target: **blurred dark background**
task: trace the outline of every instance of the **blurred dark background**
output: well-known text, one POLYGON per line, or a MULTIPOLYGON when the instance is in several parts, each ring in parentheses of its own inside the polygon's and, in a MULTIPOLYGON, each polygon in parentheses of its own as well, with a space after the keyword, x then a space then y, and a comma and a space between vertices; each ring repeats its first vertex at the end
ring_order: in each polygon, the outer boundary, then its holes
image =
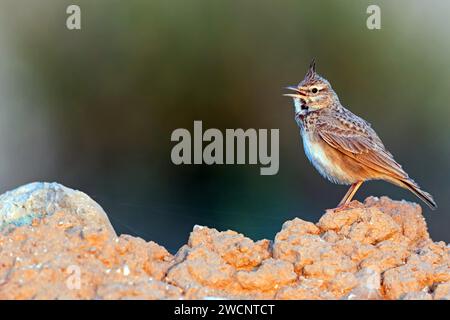
MULTIPOLYGON (((450 124, 450 63, 450 1, 286 1, 130 0, 126 1, 0 0, 0 187, 2 192, 32 181, 56 181, 87 193, 104 207, 117 231, 156 241, 173 252, 185 241, 194 224, 239 231, 255 239, 273 237, 285 220, 297 217, 316 222, 327 208, 334 207, 346 192, 346 187, 330 184, 313 169, 304 155, 291 101, 282 96, 284 86, 299 83, 312 57, 316 58, 318 72, 329 79, 344 105, 370 122, 399 162, 422 187, 434 195, 439 207, 435 213, 424 207, 424 213, 433 239, 450 241, 450 124), (280 128, 280 172, 274 176, 259 176, 259 165, 193 166, 175 166, 170 161, 171 133, 175 128, 192 128, 194 120, 202 120, 204 128, 280 128), (78 4, 82 11, 82 31, 68 31, 65 25, 68 4, 78 4), (381 8, 381 30, 366 29, 366 7, 377 3, 381 8)), ((360 200, 372 195, 419 202, 411 193, 383 182, 371 182, 363 185, 355 198, 360 200)))

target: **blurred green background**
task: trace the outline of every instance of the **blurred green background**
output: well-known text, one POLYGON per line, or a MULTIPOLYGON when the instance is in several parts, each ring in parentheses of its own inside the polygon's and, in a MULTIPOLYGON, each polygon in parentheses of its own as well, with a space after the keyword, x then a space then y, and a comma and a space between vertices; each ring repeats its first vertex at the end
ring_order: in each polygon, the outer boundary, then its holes
MULTIPOLYGON (((282 97, 284 86, 299 83, 312 57, 316 58, 318 72, 329 79, 344 105, 370 122, 399 162, 422 187, 434 195, 439 207, 436 212, 423 208, 433 239, 449 241, 450 211, 450 63, 450 1, 286 1, 130 0, 126 1, 0 0, 0 187, 2 192, 31 181, 55 181, 86 192, 104 207, 118 232, 128 233, 158 242, 174 252, 185 241, 194 224, 239 231, 253 238, 272 238, 285 220, 296 217, 316 222, 327 208, 334 207, 346 192, 346 187, 334 185, 323 179, 305 159, 290 99, 282 97), (280 128, 280 172, 274 176, 259 176, 259 166, 238 165, 218 166, 175 166, 170 161, 171 133, 176 128, 192 128, 194 120, 202 120, 204 128, 280 128), (82 11, 82 31, 70 31, 65 28, 68 4, 78 4, 82 11), (366 7, 377 3, 381 8, 381 30, 371 31, 366 28, 366 7)), ((382 196, 419 202, 411 193, 383 182, 371 182, 363 185, 355 198, 361 200, 370 195, 382 196)))

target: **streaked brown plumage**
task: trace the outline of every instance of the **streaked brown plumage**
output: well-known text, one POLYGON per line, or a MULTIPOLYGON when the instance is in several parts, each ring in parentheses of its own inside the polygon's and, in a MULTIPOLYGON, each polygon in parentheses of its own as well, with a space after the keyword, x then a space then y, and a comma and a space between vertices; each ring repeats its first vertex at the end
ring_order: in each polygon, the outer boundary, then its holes
POLYGON ((422 190, 408 175, 394 159, 391 153, 387 151, 382 141, 368 123, 342 106, 337 95, 333 90, 329 82, 315 72, 314 59, 303 81, 298 86, 286 88, 295 92, 287 95, 293 98, 295 107, 295 118, 300 128, 306 155, 317 170, 325 177, 335 183, 352 185, 339 205, 347 205, 363 182, 369 180, 384 180, 407 189, 411 191, 433 209, 437 207, 435 202, 430 194, 422 190))

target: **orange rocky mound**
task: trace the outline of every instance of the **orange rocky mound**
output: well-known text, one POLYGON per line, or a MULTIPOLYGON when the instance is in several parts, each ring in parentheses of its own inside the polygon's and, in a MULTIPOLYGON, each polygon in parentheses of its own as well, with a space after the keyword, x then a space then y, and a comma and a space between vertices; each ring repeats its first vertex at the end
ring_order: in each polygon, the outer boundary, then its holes
POLYGON ((206 227, 195 226, 187 242, 174 256, 158 244, 127 235, 117 236, 102 208, 82 192, 72 190, 57 184, 33 183, 0 195, 0 299, 206 299, 210 298, 281 299, 450 299, 450 250, 444 242, 433 242, 429 236, 420 206, 411 203, 395 201, 385 198, 369 198, 362 204, 354 201, 348 209, 337 212, 329 209, 316 225, 298 218, 285 222, 273 241, 261 240, 256 242, 233 231, 220 232, 206 227))

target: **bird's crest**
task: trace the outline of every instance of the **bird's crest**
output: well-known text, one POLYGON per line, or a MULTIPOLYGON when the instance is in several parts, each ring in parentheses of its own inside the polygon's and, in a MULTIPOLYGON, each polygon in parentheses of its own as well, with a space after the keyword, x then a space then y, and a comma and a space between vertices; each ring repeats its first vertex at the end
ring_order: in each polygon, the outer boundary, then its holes
POLYGON ((316 65, 315 58, 313 58, 309 66, 309 68, 307 72, 303 81, 313 80, 316 76, 317 75, 316 72, 315 67, 316 65))

